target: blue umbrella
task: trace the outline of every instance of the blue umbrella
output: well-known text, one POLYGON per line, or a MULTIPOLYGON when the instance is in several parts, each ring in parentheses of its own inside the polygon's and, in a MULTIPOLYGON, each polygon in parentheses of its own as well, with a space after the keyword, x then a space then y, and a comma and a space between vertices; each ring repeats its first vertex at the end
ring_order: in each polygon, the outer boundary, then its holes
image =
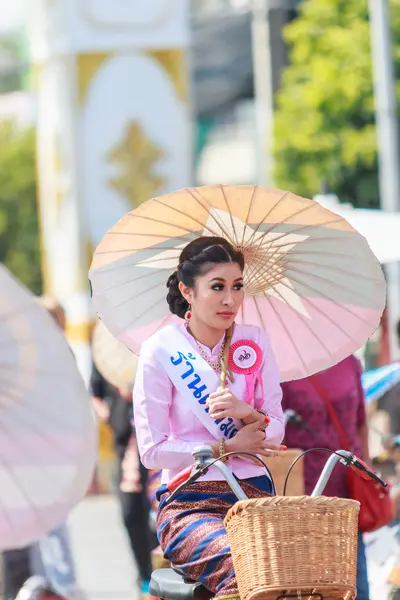
POLYGON ((378 400, 387 392, 400 382, 400 362, 397 362, 362 373, 362 383, 365 395, 367 406, 378 400))

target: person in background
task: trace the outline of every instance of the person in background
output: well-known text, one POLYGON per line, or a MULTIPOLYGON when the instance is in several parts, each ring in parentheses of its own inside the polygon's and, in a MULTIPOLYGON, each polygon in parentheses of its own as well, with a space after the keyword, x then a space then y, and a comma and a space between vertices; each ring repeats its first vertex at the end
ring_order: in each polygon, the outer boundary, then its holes
MULTIPOLYGON (((312 434, 305 430, 289 424, 286 429, 285 442, 289 448, 300 448, 304 450, 316 447, 337 450, 341 446, 338 433, 332 421, 325 402, 319 392, 323 390, 337 414, 352 451, 366 462, 370 463, 368 435, 364 395, 361 380, 361 365, 357 358, 351 355, 338 364, 311 377, 282 384, 283 397, 282 404, 283 410, 292 409, 301 417, 312 434)), ((320 452, 312 452, 304 456, 305 494, 311 493, 327 460, 327 454, 320 452)), ((365 547, 361 533, 359 533, 357 565, 357 600, 369 600, 369 590, 365 547)), ((348 497, 345 466, 337 465, 324 492, 325 496, 348 497)))
MULTIPOLYGON (((396 436, 400 434, 400 383, 398 383, 391 388, 377 401, 377 409, 385 412, 389 415, 390 433, 392 436, 396 436)), ((400 347, 400 320, 397 324, 396 329, 398 344, 400 347)))
POLYGON ((132 390, 118 390, 104 378, 94 364, 90 384, 94 408, 99 418, 109 424, 113 433, 115 453, 117 457, 116 490, 120 505, 122 518, 128 537, 131 549, 139 571, 139 584, 142 597, 148 596, 149 590, 149 584, 152 570, 151 559, 151 551, 159 545, 155 534, 150 531, 149 524, 149 504, 147 496, 147 487, 148 472, 140 462, 134 433, 132 427, 132 390))

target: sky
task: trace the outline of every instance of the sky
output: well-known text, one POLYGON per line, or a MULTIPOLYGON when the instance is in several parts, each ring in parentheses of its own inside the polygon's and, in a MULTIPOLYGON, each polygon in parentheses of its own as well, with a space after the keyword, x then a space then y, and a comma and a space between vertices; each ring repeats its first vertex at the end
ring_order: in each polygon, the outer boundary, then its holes
POLYGON ((5 31, 15 29, 21 26, 23 22, 24 10, 27 0, 0 0, 0 31, 5 31))

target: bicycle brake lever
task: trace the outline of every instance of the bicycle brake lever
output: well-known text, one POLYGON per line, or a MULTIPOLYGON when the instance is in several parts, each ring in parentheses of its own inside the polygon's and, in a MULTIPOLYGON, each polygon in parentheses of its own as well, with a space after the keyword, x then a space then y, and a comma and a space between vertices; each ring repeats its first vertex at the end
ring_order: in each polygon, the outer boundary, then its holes
POLYGON ((361 477, 366 480, 373 480, 380 484, 384 488, 388 487, 388 483, 383 480, 373 471, 369 467, 365 462, 358 458, 359 457, 354 456, 354 458, 351 462, 349 466, 354 470, 358 472, 361 477))
POLYGON ((188 485, 196 481, 203 475, 207 473, 209 468, 208 466, 200 465, 195 465, 193 468, 193 472, 188 479, 182 482, 179 486, 175 488, 165 500, 165 505, 170 503, 180 492, 182 490, 188 485))

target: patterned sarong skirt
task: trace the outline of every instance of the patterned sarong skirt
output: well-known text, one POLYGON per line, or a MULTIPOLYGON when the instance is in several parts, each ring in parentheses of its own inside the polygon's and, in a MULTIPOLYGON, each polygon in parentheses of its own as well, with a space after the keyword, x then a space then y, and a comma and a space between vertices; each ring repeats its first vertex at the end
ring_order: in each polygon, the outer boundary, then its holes
MULTIPOLYGON (((188 579, 200 582, 220 600, 227 599, 235 599, 239 597, 227 535, 223 521, 228 511, 238 500, 225 481, 200 481, 188 486, 169 505, 164 503, 169 494, 165 485, 157 491, 160 502, 157 520, 157 534, 165 557, 185 574, 188 579)), ((264 476, 239 481, 248 498, 261 498, 272 494, 272 486, 270 480, 264 476)))

